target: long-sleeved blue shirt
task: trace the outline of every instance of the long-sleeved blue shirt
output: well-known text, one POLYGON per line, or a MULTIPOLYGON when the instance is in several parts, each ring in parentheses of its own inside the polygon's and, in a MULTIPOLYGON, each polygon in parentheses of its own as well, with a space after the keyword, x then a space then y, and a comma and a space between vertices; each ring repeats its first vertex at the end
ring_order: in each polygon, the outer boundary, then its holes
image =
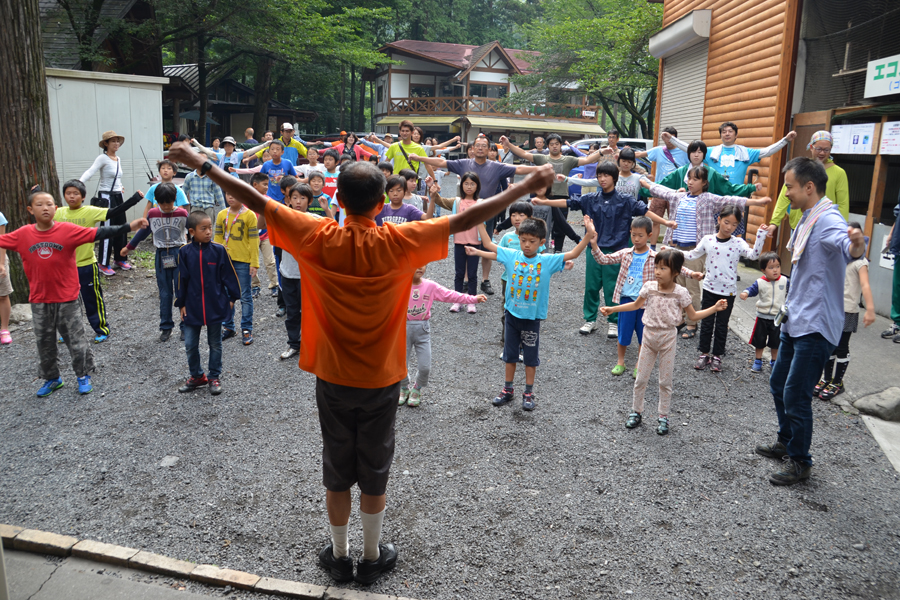
POLYGON ((597 244, 602 249, 618 250, 627 246, 630 238, 631 224, 632 217, 645 215, 648 209, 646 204, 629 195, 623 194, 617 191, 606 193, 602 191, 595 193, 586 194, 577 199, 570 198, 567 202, 568 209, 581 210, 584 215, 591 217, 598 235, 597 244))

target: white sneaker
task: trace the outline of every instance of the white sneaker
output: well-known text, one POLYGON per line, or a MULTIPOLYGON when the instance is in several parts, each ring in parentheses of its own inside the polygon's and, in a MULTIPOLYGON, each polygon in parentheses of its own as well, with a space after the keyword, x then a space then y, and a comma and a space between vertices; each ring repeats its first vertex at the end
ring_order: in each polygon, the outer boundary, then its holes
POLYGON ((616 323, 610 323, 608 329, 607 337, 610 339, 615 338, 617 338, 618 334, 618 328, 616 323))
POLYGON ((299 354, 299 350, 292 348, 290 348, 284 352, 280 355, 280 359, 285 360, 290 358, 298 354, 299 354))
POLYGON ((467 312, 470 314, 474 314, 477 312, 474 304, 468 304, 467 307, 467 312))
POLYGON ((596 322, 587 322, 579 329, 579 333, 583 335, 587 335, 593 332, 596 328, 596 322))
POLYGON ((452 304, 449 310, 449 311, 454 313, 458 313, 460 309, 460 305, 459 303, 455 303, 453 304, 452 304))

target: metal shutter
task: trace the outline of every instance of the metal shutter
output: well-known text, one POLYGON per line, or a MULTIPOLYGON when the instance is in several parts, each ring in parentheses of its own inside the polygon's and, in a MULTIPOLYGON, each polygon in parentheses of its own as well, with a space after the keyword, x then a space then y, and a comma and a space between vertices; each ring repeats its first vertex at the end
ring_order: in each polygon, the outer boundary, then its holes
POLYGON ((659 129, 672 125, 677 129, 679 139, 688 142, 701 139, 709 42, 705 41, 664 59, 659 129))

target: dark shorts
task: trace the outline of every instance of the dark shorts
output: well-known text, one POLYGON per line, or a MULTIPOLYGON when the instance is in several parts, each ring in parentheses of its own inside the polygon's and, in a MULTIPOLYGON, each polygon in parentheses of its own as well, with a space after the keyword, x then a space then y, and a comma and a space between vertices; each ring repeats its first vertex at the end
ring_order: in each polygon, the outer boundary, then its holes
POLYGON ((355 482, 362 493, 377 496, 385 494, 390 469, 394 455, 395 435, 395 419, 401 382, 383 388, 367 389, 338 385, 316 378, 316 398, 323 441, 323 482, 327 490, 338 492, 349 490, 355 482))
POLYGON ((761 349, 767 347, 771 349, 778 349, 780 344, 780 327, 776 326, 773 319, 764 319, 757 316, 750 340, 750 345, 757 349, 761 349))
POLYGON ((505 311, 505 341, 503 355, 503 362, 508 363, 517 363, 521 346, 525 367, 536 367, 540 365, 539 354, 539 343, 540 321, 521 319, 505 311))
POLYGON ((668 209, 668 202, 663 199, 655 197, 651 198, 648 206, 648 210, 661 217, 665 216, 668 209))

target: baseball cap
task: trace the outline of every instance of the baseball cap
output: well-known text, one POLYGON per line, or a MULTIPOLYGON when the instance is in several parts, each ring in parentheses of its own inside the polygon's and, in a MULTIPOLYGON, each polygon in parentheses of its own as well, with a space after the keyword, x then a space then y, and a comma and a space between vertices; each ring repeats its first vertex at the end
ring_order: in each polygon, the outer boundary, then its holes
POLYGON ((290 129, 288 130, 293 130, 294 128, 292 124, 293 123, 286 122, 284 124, 283 122, 281 129, 283 130, 290 129))

